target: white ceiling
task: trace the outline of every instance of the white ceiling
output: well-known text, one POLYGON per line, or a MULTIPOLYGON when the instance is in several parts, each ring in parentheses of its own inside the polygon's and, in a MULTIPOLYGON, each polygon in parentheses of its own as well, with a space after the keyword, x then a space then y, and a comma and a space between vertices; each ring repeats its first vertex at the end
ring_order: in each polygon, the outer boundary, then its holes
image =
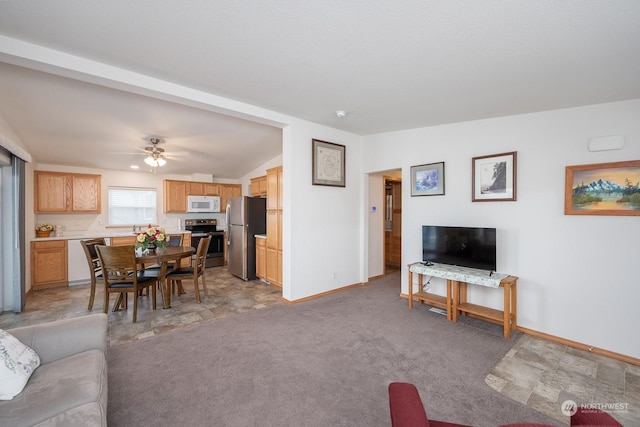
MULTIPOLYGON (((245 0, 237 2, 161 0, 147 1, 35 0, 27 1, 0 1, 0 35, 56 50, 361 135, 507 115, 640 98, 640 0, 533 0, 529 1, 393 0, 245 0), (335 110, 346 110, 349 114, 341 120, 335 117, 335 110)), ((143 96, 0 64, 0 114, 9 122, 37 161, 87 165, 89 155, 99 156, 102 162, 111 159, 101 151, 127 151, 147 145, 143 138, 156 134, 165 138, 167 151, 191 151, 187 161, 171 162, 163 170, 173 173, 210 173, 221 178, 238 178, 281 152, 281 130, 143 96), (245 160, 231 157, 246 153, 251 156, 245 160), (168 169, 177 164, 192 169, 168 169)), ((0 38, 0 60, 16 63, 6 56, 0 38)), ((121 158, 116 164, 128 167, 121 158)))

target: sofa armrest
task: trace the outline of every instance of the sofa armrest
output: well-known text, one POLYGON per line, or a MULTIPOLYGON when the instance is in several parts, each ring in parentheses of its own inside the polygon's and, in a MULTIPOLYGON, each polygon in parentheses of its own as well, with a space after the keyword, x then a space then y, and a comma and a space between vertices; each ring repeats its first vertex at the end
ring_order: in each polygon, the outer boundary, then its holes
POLYGON ((66 319, 35 325, 16 328, 8 331, 20 341, 34 350, 44 364, 70 356, 87 350, 96 349, 106 353, 107 349, 108 325, 107 314, 101 313, 74 318, 66 319))

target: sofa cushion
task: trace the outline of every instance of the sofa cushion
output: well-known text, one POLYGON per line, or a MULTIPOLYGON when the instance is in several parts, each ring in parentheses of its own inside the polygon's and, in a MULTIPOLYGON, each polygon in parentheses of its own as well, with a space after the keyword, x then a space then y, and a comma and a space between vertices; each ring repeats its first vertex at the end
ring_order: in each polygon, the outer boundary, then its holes
POLYGON ((104 352, 97 350, 89 350, 40 366, 33 374, 23 392, 10 401, 0 402, 0 425, 35 425, 41 423, 45 425, 68 425, 77 424, 77 420, 82 417, 86 417, 85 422, 99 417, 103 420, 96 425, 106 425, 107 385, 107 364, 104 352))
POLYGON ((35 351, 21 342, 7 331, 0 330, 0 400, 11 400, 22 391, 33 372, 40 364, 40 359, 35 351))

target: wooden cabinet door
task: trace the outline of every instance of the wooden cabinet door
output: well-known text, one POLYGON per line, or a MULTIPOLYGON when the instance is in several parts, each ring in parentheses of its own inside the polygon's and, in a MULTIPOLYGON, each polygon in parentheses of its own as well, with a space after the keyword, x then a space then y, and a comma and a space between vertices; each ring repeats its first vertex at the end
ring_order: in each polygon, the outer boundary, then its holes
POLYGON ((204 183, 200 182, 189 182, 188 185, 188 190, 187 194, 190 195, 202 196, 205 194, 204 187, 204 183))
POLYGON ((209 196, 220 196, 220 184, 206 183, 204 185, 204 195, 209 196))
POLYGON ((101 180, 99 175, 74 175, 76 174, 70 176, 72 192, 71 211, 78 213, 100 213, 101 209, 101 201, 100 190, 101 180))
POLYGON ((185 213, 187 210, 187 187, 189 183, 186 181, 182 181, 164 180, 164 212, 167 213, 171 212, 176 213, 185 213))
POLYGON ((276 285, 280 285, 278 274, 278 255, 277 250, 268 248, 266 250, 266 275, 267 280, 272 284, 276 285))
POLYGON ((221 208, 221 212, 226 212, 227 201, 231 198, 236 197, 240 197, 242 194, 242 189, 241 185, 237 184, 219 184, 220 186, 221 208))
POLYGON ((32 242, 31 255, 32 267, 32 286, 34 290, 52 287, 64 286, 68 286, 67 241, 63 240, 46 242, 32 242))
POLYGON ((279 184, 278 173, 277 169, 271 169, 267 171, 267 180, 266 184, 267 190, 267 209, 270 210, 278 209, 279 188, 279 184))
POLYGON ((113 246, 134 245, 136 244, 136 237, 137 236, 133 235, 131 236, 127 236, 111 237, 110 241, 110 245, 113 246))
POLYGON ((260 176, 262 177, 252 178, 251 181, 251 195, 255 197, 266 196, 267 192, 267 176, 260 176))
POLYGON ((279 224, 279 216, 277 211, 267 211, 267 220, 266 224, 267 228, 267 232, 266 247, 272 249, 277 250, 279 242, 278 241, 281 234, 279 224))
POLYGON ((266 239, 260 238, 256 238, 256 276, 262 279, 267 280, 266 271, 267 270, 266 265, 266 239))
POLYGON ((100 175, 66 173, 43 171, 34 171, 35 189, 35 213, 100 213, 101 205, 101 179, 100 175))
POLYGON ((70 189, 66 174, 62 173, 39 171, 34 171, 35 189, 35 213, 55 213, 66 212, 69 208, 68 203, 71 189, 70 189))

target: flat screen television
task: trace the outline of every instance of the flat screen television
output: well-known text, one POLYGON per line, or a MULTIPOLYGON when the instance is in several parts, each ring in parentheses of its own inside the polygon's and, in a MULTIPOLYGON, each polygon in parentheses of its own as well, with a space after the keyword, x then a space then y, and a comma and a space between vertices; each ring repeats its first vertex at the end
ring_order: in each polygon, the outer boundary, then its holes
POLYGON ((422 234, 423 261, 437 263, 453 265, 491 271, 496 271, 496 228, 478 228, 422 225, 422 234))

